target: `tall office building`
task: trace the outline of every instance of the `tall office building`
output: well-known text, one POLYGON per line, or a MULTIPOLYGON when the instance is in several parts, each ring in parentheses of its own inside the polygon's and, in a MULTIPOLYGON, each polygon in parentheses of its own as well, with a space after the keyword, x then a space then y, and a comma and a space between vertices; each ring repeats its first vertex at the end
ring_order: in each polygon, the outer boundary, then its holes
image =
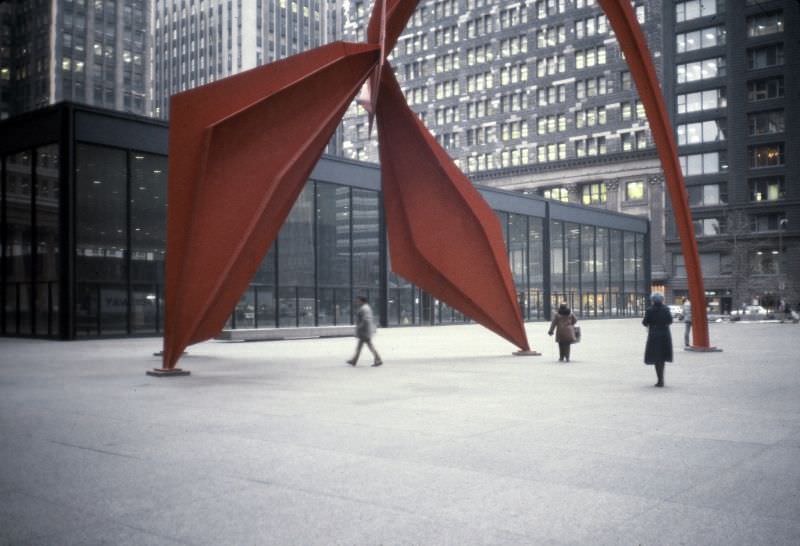
POLYGON ((149 34, 147 30, 148 0, 6 0, 0 3, 0 117, 4 118, 63 100, 67 100, 145 115, 149 115, 151 109, 147 94, 149 75, 149 34))
POLYGON ((342 17, 341 0, 154 0, 154 57, 155 63, 154 86, 155 116, 168 118, 169 98, 172 94, 214 81, 333 41, 341 38, 342 17))
MULTIPOLYGON (((664 181, 642 105, 609 23, 595 0, 539 0, 525 3, 496 0, 436 0, 420 4, 393 52, 392 63, 410 106, 473 182, 644 216, 651 218, 651 255, 653 284, 662 285, 668 281, 664 261, 664 181)), ((345 119, 344 155, 355 159, 376 160, 377 140, 369 137, 367 119, 360 107, 351 107, 345 119)), ((653 53, 658 72, 662 74, 662 0, 634 0, 632 4, 653 53)), ((345 27, 347 36, 359 40, 372 4, 359 0, 352 2, 345 27)))
MULTIPOLYGON (((794 305, 800 300, 800 159, 800 43, 787 33, 800 27, 800 4, 795 0, 692 0, 667 3, 664 13, 665 65, 670 68, 665 82, 682 165, 695 224, 707 293, 714 309, 725 312, 751 302, 774 308, 782 298, 794 305)), ((667 234, 668 262, 674 275, 672 295, 686 294, 685 268, 674 229, 669 225, 667 234)))

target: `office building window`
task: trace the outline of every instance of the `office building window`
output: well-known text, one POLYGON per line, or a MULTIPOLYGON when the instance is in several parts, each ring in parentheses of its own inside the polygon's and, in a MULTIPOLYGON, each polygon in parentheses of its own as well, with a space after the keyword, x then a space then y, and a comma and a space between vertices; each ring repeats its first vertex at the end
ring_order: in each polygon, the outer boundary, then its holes
POLYGON ((567 188, 561 187, 555 187, 543 190, 542 194, 544 198, 549 199, 565 202, 569 202, 569 193, 567 188))
POLYGON ((579 139, 574 141, 575 153, 576 157, 581 158, 581 157, 590 156, 605 155, 607 151, 606 137, 590 137, 588 138, 579 139))
POLYGON ((645 199, 645 183, 641 179, 636 181, 630 181, 625 183, 625 201, 640 201, 645 199))
POLYGON ((607 121, 606 109, 603 105, 599 107, 580 110, 575 112, 575 124, 576 128, 593 127, 597 125, 605 125, 607 121))
POLYGON ((684 155, 679 156, 682 171, 685 176, 692 176, 724 172, 728 169, 725 151, 716 151, 714 152, 684 155))
POLYGON ((772 110, 770 111, 756 112, 748 114, 748 135, 753 136, 767 134, 781 133, 785 131, 784 110, 772 110))
POLYGON ((593 205, 606 203, 607 199, 607 192, 606 185, 601 182, 599 183, 592 183, 585 185, 581 188, 581 197, 583 205, 593 205))
POLYGON ((721 235, 724 231, 724 219, 720 218, 704 218, 702 219, 697 219, 693 221, 695 235, 699 237, 721 235))
POLYGON ((676 70, 677 83, 680 84, 725 76, 726 72, 725 65, 725 60, 722 56, 688 63, 678 64, 676 70))
POLYGON ((749 164, 750 168, 763 168, 784 165, 785 160, 784 153, 784 143, 776 143, 774 144, 769 144, 753 146, 748 147, 749 164))
POLYGON ((765 232, 776 231, 782 228, 786 220, 786 215, 782 212, 777 213, 759 214, 751 215, 751 232, 765 232))
POLYGON ((566 102, 566 86, 562 84, 563 85, 550 86, 538 89, 537 92, 537 102, 539 106, 544 106, 566 102))
POLYGON ((754 102, 779 98, 784 97, 784 77, 782 76, 768 78, 748 81, 747 85, 748 93, 748 101, 754 102))
MULTIPOLYGON (((707 277, 719 276, 721 272, 721 253, 700 253, 699 255, 702 274, 707 277)), ((679 254, 673 254, 673 264, 675 277, 685 278, 687 275, 683 256, 679 254)))
POLYGON ((624 91, 633 89, 632 79, 630 71, 625 70, 620 73, 620 89, 624 91))
POLYGON ((536 16, 540 19, 559 13, 564 13, 566 9, 566 0, 536 0, 535 7, 536 16))
POLYGON ((575 69, 582 69, 586 67, 592 67, 596 65, 601 65, 606 63, 607 55, 605 46, 597 46, 599 47, 590 48, 583 50, 579 50, 575 52, 575 69))
MULTIPOLYGON (((566 31, 564 25, 557 25, 559 26, 542 27, 536 32, 537 42, 537 48, 553 47, 566 41, 566 31)), ((526 39, 524 36, 520 39, 526 39)))
POLYGON ((748 64, 748 68, 752 70, 766 68, 774 66, 780 66, 784 64, 784 57, 783 44, 774 44, 767 46, 748 49, 747 54, 748 64))
POLYGON ((747 36, 752 37, 761 36, 783 32, 784 26, 783 14, 779 11, 763 13, 751 16, 747 18, 747 36))
POLYGON ((683 53, 696 50, 724 45, 726 41, 726 31, 724 26, 714 26, 706 28, 678 34, 676 36, 676 49, 677 53, 683 53))
POLYGON ((773 177, 769 177, 749 179, 750 199, 752 202, 771 201, 777 201, 785 198, 785 181, 783 176, 777 176, 773 177))
POLYGON ((575 90, 576 98, 580 100, 589 97, 604 95, 607 93, 607 82, 605 76, 599 76, 586 79, 578 80, 575 83, 575 90))
POLYGON ((750 254, 750 263, 752 274, 768 275, 772 275, 776 274, 778 270, 777 263, 777 259, 780 253, 779 249, 766 249, 760 249, 750 254))
POLYGON ((605 15, 599 15, 591 17, 576 20, 574 24, 575 37, 578 39, 606 33, 608 27, 605 15))
POLYGON ((693 207, 724 205, 727 201, 727 197, 725 193, 724 186, 718 183, 710 184, 687 186, 687 190, 689 201, 689 205, 693 207))
POLYGON ((720 108, 725 108, 727 104, 725 88, 719 88, 677 95, 677 110, 678 114, 685 114, 699 111, 712 110, 720 108))
POLYGON ((725 124, 724 120, 708 120, 708 121, 680 124, 676 128, 678 145, 688 145, 721 141, 725 140, 725 124))
POLYGON ((714 15, 720 12, 724 11, 724 0, 689 0, 675 3, 675 16, 678 23, 702 17, 714 15))

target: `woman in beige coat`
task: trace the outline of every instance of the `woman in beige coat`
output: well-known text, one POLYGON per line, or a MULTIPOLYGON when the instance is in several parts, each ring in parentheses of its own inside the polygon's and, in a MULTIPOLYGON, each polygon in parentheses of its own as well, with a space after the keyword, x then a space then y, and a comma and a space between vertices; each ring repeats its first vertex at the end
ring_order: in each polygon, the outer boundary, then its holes
POLYGON ((553 317, 548 334, 552 336, 555 330, 556 335, 555 340, 559 346, 559 362, 564 361, 569 362, 570 358, 570 345, 577 341, 574 324, 575 326, 577 319, 566 304, 562 303, 559 307, 557 312, 553 317))

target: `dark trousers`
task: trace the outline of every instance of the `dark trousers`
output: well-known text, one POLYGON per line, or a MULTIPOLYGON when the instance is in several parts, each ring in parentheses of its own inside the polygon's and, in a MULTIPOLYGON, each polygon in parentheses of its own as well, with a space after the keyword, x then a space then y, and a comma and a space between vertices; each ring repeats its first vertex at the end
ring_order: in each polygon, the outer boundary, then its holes
POLYGON ((564 360, 569 361, 570 355, 570 348, 571 342, 566 342, 560 341, 558 342, 559 348, 559 361, 564 360))
POLYGON ((657 376, 658 384, 659 385, 663 386, 664 382, 664 378, 665 362, 655 362, 655 368, 657 376))
POLYGON ((373 353, 374 359, 377 362, 381 361, 381 359, 373 345, 370 339, 364 339, 360 338, 359 337, 355 355, 353 358, 353 361, 357 362, 364 344, 366 344, 370 351, 373 353))

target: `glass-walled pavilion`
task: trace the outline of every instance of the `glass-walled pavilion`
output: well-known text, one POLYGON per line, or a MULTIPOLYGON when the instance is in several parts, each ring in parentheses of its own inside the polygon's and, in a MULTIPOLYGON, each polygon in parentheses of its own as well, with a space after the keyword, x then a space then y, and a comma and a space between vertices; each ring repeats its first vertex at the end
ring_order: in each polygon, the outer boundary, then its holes
MULTIPOLYGON (((66 103, 0 122, 0 212, 2 273, 0 277, 0 334, 68 339, 103 336, 159 335, 163 324, 163 269, 166 237, 168 128, 165 123, 66 103)), ((257 274, 231 314, 226 328, 283 328, 351 324, 353 317, 352 301, 357 294, 369 297, 384 326, 452 323, 467 320, 460 313, 392 273, 381 204, 379 166, 325 156, 319 162, 257 274)), ((526 320, 547 320, 553 307, 564 300, 581 317, 615 317, 641 314, 649 285, 648 222, 644 219, 488 188, 478 188, 497 214, 504 234, 521 309, 526 320)))

